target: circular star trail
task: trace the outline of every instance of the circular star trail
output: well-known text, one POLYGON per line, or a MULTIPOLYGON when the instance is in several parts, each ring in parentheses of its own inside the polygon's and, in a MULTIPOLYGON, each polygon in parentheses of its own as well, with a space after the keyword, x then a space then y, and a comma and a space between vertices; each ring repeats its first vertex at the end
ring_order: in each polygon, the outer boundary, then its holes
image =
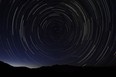
POLYGON ((111 66, 116 64, 116 34, 115 19, 115 14, 113 2, 114 1, 108 0, 58 0, 0 0, 0 60, 8 63, 15 66, 22 66, 20 65, 31 67, 37 67, 50 65, 59 64, 64 64, 80 66, 111 66))

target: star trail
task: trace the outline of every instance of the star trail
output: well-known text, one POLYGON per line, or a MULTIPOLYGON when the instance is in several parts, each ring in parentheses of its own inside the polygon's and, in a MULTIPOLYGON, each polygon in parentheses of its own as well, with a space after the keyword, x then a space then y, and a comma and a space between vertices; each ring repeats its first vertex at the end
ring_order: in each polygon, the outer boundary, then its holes
POLYGON ((116 64, 116 25, 115 21, 116 13, 114 4, 116 3, 115 1, 109 0, 0 0, 0 60, 12 65, 16 66, 37 67, 58 64, 62 65, 63 64, 73 65, 78 66, 112 66, 116 64))

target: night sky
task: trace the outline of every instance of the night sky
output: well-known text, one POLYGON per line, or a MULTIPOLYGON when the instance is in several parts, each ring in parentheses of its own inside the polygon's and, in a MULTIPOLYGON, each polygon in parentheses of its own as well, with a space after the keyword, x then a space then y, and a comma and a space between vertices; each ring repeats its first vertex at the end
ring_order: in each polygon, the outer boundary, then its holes
POLYGON ((0 0, 0 61, 1 61, 5 62, 13 66, 17 66, 36 67, 52 65, 56 64, 60 64, 60 65, 64 64, 80 66, 112 66, 116 65, 116 5, 116 0, 0 0))

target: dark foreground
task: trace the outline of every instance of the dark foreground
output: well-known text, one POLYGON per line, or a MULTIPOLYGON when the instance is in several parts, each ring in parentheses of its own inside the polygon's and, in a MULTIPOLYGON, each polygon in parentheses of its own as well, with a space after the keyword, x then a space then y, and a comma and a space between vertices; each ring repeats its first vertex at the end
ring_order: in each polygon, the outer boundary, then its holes
POLYGON ((106 74, 110 72, 115 72, 116 74, 116 67, 115 66, 111 67, 79 67, 67 65, 56 65, 43 67, 31 69, 24 67, 13 67, 5 63, 1 62, 0 63, 0 77, 2 77, 6 75, 8 76, 6 77, 8 77, 9 74, 21 76, 19 75, 25 75, 32 76, 30 75, 36 76, 40 76, 40 74, 46 75, 46 73, 53 74, 54 76, 54 74, 57 76, 58 75, 61 73, 69 74, 74 73, 80 75, 78 74, 83 75, 86 73, 90 73, 92 75, 94 73, 101 73, 105 72, 106 74), (55 73, 59 73, 57 74, 55 74, 55 73))

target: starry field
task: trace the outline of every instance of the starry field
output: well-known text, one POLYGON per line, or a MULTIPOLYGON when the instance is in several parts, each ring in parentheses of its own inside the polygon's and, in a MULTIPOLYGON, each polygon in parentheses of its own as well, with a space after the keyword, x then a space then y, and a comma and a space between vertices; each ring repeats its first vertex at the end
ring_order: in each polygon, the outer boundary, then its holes
POLYGON ((68 64, 66 65, 83 66, 115 66, 116 64, 116 21, 115 23, 116 17, 116 0, 0 0, 0 61, 1 61, 5 62, 13 66, 22 66, 31 67, 29 68, 37 67, 53 65, 57 64, 61 65, 68 64))

